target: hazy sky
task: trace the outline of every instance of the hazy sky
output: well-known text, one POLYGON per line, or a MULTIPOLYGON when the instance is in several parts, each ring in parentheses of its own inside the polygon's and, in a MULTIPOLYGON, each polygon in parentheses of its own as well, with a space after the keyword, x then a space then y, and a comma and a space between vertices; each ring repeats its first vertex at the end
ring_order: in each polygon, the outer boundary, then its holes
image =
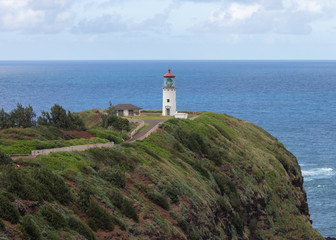
POLYGON ((0 60, 24 59, 77 59, 81 60, 90 59, 336 59, 336 0, 0 0, 0 60))

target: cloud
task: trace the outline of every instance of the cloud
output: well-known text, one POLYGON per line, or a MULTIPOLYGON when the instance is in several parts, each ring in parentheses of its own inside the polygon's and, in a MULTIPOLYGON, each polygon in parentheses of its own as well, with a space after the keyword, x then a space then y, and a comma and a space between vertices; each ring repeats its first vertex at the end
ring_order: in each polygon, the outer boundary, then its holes
POLYGON ((239 3, 236 1, 226 4, 216 9, 211 12, 207 21, 203 23, 200 30, 207 32, 218 32, 246 34, 279 33, 282 34, 309 34, 312 30, 311 23, 321 18, 332 17, 336 4, 331 1, 303 0, 282 0, 275 1, 257 0, 250 3, 239 3))
POLYGON ((134 21, 132 18, 126 18, 120 15, 116 14, 105 14, 105 15, 89 19, 82 20, 74 27, 72 31, 79 34, 93 34, 112 33, 116 33, 149 32, 160 33, 170 31, 170 26, 168 22, 170 13, 174 7, 170 6, 170 7, 164 10, 163 13, 159 13, 150 18, 144 20, 139 22, 134 21))
POLYGON ((73 14, 69 10, 69 8, 74 1, 68 0, 0 0, 0 31, 15 31, 35 33, 55 33, 63 30, 72 22, 73 14))

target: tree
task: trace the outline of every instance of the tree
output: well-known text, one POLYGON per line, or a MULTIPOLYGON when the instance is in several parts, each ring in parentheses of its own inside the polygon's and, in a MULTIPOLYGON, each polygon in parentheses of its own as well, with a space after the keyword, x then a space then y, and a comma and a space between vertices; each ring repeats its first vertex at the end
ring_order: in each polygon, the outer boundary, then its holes
POLYGON ((50 118, 51 125, 53 125, 59 128, 68 128, 68 118, 65 109, 59 105, 55 104, 52 108, 51 106, 50 116, 51 114, 51 120, 50 118))
POLYGON ((28 105, 28 107, 23 108, 22 104, 17 103, 17 108, 12 110, 9 115, 10 128, 11 127, 21 127, 25 128, 35 126, 36 124, 35 120, 34 120, 36 116, 35 112, 33 110, 32 106, 28 105))
POLYGON ((48 126, 50 121, 50 116, 48 112, 43 111, 41 112, 41 116, 39 116, 37 120, 37 124, 43 126, 48 126))
POLYGON ((0 111, 0 129, 4 129, 9 128, 11 124, 10 125, 9 114, 5 112, 3 108, 0 111))
POLYGON ((38 125, 50 126, 54 126, 58 128, 65 129, 77 129, 84 130, 85 126, 83 121, 79 116, 79 115, 75 113, 71 113, 69 110, 67 114, 65 109, 59 105, 55 104, 51 109, 50 113, 48 112, 42 111, 41 115, 38 119, 38 125))
POLYGON ((116 110, 114 106, 113 106, 111 101, 109 101, 109 106, 106 112, 107 112, 108 115, 116 115, 116 110))

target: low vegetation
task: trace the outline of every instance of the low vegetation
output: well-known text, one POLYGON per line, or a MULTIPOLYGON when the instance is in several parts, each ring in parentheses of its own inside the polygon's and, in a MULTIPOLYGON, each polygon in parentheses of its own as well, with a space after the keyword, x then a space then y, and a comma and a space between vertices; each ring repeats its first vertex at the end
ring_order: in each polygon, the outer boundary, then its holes
MULTIPOLYGON (((305 192, 302 187, 302 176, 296 158, 283 147, 274 137, 255 125, 221 114, 202 112, 196 120, 171 119, 162 124, 158 131, 142 141, 118 144, 114 148, 90 149, 84 152, 54 153, 34 159, 16 159, 12 165, 6 154, 0 152, 1 159, 0 170, 0 235, 9 239, 14 236, 19 239, 192 239, 324 239, 310 224, 305 192)), ((27 137, 29 133, 33 139, 17 140, 0 137, 0 141, 14 141, 4 146, 15 147, 15 142, 24 141, 56 141, 64 132, 55 126, 40 126, 12 131, 18 136, 27 137)), ((121 139, 125 130, 118 130, 113 126, 103 127, 101 122, 88 130, 107 141, 107 134, 121 139)), ((92 125, 93 117, 87 117, 92 125)))

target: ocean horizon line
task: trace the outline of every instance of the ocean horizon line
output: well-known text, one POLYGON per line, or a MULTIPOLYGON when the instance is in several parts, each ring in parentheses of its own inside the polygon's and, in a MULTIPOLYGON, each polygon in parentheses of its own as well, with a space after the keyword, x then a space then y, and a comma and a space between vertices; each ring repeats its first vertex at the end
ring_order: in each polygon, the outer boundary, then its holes
POLYGON ((134 61, 132 62, 139 61, 147 62, 154 61, 178 61, 183 62, 181 61, 197 62, 201 61, 218 62, 332 62, 336 61, 336 59, 12 59, 8 60, 4 59, 0 59, 0 62, 67 62, 108 62, 119 61, 123 62, 130 61, 134 61))

